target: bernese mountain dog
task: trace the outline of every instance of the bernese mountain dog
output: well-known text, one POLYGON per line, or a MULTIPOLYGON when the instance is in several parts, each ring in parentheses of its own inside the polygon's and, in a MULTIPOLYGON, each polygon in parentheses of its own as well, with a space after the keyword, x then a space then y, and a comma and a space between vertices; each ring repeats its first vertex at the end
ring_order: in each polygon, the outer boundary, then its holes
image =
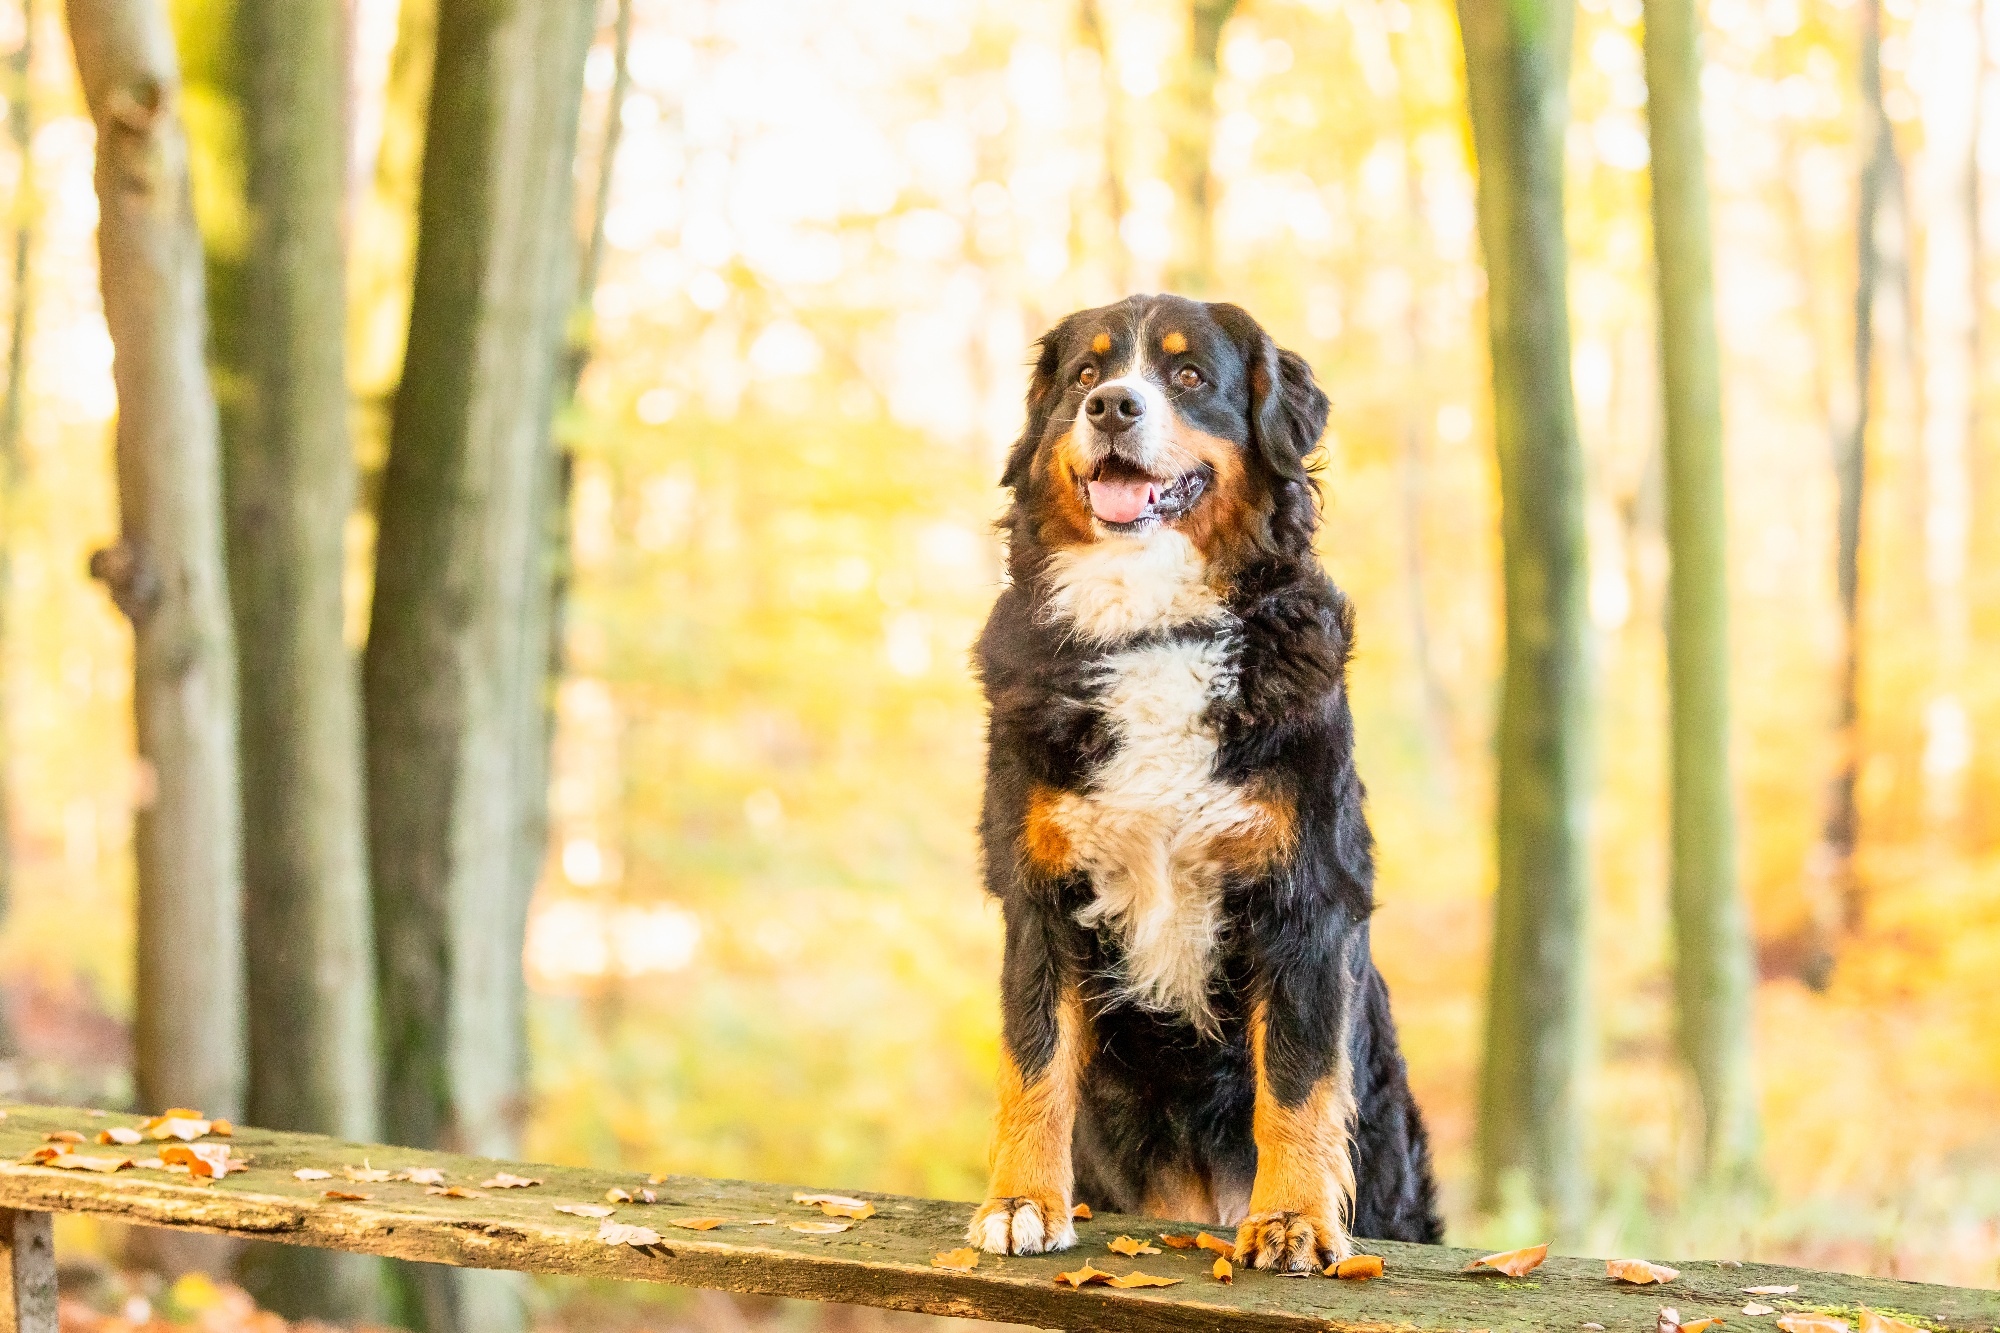
POLYGON ((1425 1129, 1408 1084, 1383 981, 1371 960, 1372 854, 1345 682, 1353 610, 1315 557, 1319 494, 1305 464, 1325 429, 1330 404, 1303 358, 1282 348, 1241 308, 1168 296, 1140 296, 1064 318, 1039 341, 1023 432, 1004 466, 1008 579, 975 650, 990 716, 981 830, 987 887, 1004 905, 1003 1058, 990 1195, 973 1215, 967 1239, 991 1253, 1032 1254, 1073 1244, 1073 1205, 1235 1227, 1239 1263, 1297 1273, 1350 1255, 1352 1236, 1428 1241, 1441 1239, 1425 1129))

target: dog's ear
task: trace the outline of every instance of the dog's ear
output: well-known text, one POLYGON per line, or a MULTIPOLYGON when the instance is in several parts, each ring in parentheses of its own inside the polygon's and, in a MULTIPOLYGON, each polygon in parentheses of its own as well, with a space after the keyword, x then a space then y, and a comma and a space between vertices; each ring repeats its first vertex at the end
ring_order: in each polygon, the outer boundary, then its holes
POLYGON ((1022 434, 1010 449, 1001 481, 1002 485, 1018 492, 1028 481, 1033 457, 1046 429, 1050 412, 1059 395, 1057 377, 1064 359, 1070 326, 1074 320, 1072 316, 1056 324, 1037 341, 1037 355, 1026 399, 1026 420, 1022 434))
POLYGON ((1303 462, 1324 435, 1331 401, 1317 383, 1309 364, 1299 354, 1279 348, 1258 322, 1237 305, 1218 303, 1209 307, 1217 321, 1236 341, 1248 364, 1251 442, 1268 465, 1281 477, 1303 483, 1309 479, 1303 462))

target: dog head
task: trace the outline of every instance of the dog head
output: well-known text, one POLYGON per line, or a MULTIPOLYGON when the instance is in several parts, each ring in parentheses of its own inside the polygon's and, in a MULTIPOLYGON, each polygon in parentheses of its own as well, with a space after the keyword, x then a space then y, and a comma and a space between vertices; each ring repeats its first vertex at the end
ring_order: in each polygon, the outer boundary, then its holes
POLYGON ((1238 306, 1167 296, 1138 296, 1066 317, 1042 337, 1029 391, 1026 429, 1011 451, 1002 483, 1013 491, 1015 536, 1045 550, 1180 529, 1210 563, 1231 564, 1308 539, 1318 516, 1306 462, 1324 430, 1330 405, 1302 357, 1279 348, 1256 321, 1238 306))

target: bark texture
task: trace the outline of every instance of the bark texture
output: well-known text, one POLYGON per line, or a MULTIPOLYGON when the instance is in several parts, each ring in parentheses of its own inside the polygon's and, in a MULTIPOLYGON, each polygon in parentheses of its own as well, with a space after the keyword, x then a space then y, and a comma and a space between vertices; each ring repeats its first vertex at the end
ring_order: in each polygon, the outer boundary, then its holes
POLYGON ((1666 542, 1671 562, 1666 601, 1670 771, 1670 905, 1675 953, 1674 988, 1679 1042, 1702 1105, 1704 1161, 1715 1177, 1743 1177, 1754 1170, 1759 1148, 1752 1040, 1756 975, 1747 911, 1739 885, 1730 739, 1727 534, 1723 421, 1701 98, 1700 19, 1693 0, 1646 0, 1644 45, 1651 151, 1652 203, 1664 413, 1663 459, 1666 542))
MULTIPOLYGON (((262 1124, 365 1141, 377 1136, 374 995, 356 664, 343 639, 344 536, 356 489, 346 378, 343 239, 346 163, 346 0, 233 0, 233 14, 214 14, 230 37, 214 75, 221 102, 235 112, 244 165, 241 249, 210 256, 218 379, 229 389, 221 397, 231 582, 239 648, 246 938, 250 1050, 249 1115, 262 1124)), ((289 1317, 356 1323, 377 1314, 378 1264, 320 1252, 261 1246, 244 1255, 245 1277, 262 1304, 289 1317)))
POLYGON ((142 774, 135 831, 138 896, 135 1043, 138 1099, 149 1107, 196 1106, 212 1115, 241 1116, 246 1059, 235 645, 225 584, 217 417, 206 363, 203 255, 190 201, 187 139, 179 113, 180 85, 173 37, 160 0, 66 0, 79 77, 97 133, 96 177, 103 307, 113 343, 120 534, 117 544, 92 556, 91 567, 133 625, 137 746, 142 774))
POLYGON ((1505 1181, 1518 1176, 1560 1229, 1574 1226, 1584 1206, 1579 1067, 1585 1039, 1586 791, 1588 692, 1585 628, 1584 472, 1571 383, 1562 159, 1573 14, 1567 0, 1460 0, 1459 11, 1478 173, 1477 212, 1487 272, 1495 432, 1502 502, 1505 662, 1497 741, 1497 886, 1485 1049, 1478 1108, 1479 1205, 1497 1208, 1505 1181))
POLYGON ((1620 1329, 1653 1329, 1662 1299, 1671 1299, 1685 1320, 1736 1315, 1745 1285, 1797 1286, 1797 1292, 1770 1300, 1782 1312, 1874 1308, 1942 1333, 1986 1333, 2000 1324, 2000 1292, 1875 1279, 1754 1263, 1729 1268, 1710 1260, 1675 1261, 1681 1275, 1664 1291, 1618 1286, 1598 1259, 1552 1256, 1524 1282, 1464 1274, 1462 1268, 1479 1250, 1369 1241, 1364 1249, 1385 1259, 1386 1278, 1371 1282, 1295 1279, 1239 1268, 1231 1286, 1212 1280, 1210 1251, 1170 1249, 1129 1262, 1106 1254, 1105 1245, 1120 1234, 1146 1237, 1190 1227, 1106 1214, 1077 1222, 1078 1247, 1064 1253, 982 1261, 968 1273, 933 1267, 932 1256, 961 1246, 971 1204, 873 1194, 877 1214, 834 1236, 801 1234, 786 1224, 822 1220, 819 1210, 794 1202, 794 1186, 670 1176, 656 1183, 657 1205, 621 1204, 611 1221, 653 1229, 659 1242, 640 1246, 599 1241, 599 1220, 555 1212, 554 1205, 600 1202, 609 1188, 640 1189, 643 1173, 510 1163, 243 1128, 234 1141, 253 1159, 248 1169, 211 1184, 135 1168, 107 1176, 12 1164, 52 1129, 134 1123, 133 1117, 91 1121, 72 1108, 14 1108, 0 1127, 0 1207, 61 1211, 154 1227, 207 1230, 437 1262, 595 1278, 646 1281, 878 1307, 1088 1333, 1384 1333, 1412 1329, 1572 1333, 1587 1320, 1620 1329), (408 1180, 360 1186, 367 1200, 327 1200, 324 1181, 300 1182, 290 1174, 301 1166, 341 1172, 365 1161, 396 1173, 418 1165, 438 1168, 452 1185, 477 1185, 500 1169, 541 1183, 467 1198, 441 1197, 408 1180), (1098 1268, 1180 1279, 1160 1290, 1071 1289, 1051 1279, 1090 1258, 1098 1268), (723 1226, 702 1232, 672 1225, 701 1217, 723 1219, 723 1226))
POLYGON ((1191 0, 1189 12, 1190 34, 1188 57, 1182 71, 1178 99, 1168 130, 1169 169, 1178 216, 1167 280, 1169 290, 1193 297, 1208 296, 1215 277, 1214 227, 1215 191, 1211 160, 1216 112, 1214 96, 1218 73, 1221 32, 1238 5, 1238 0, 1191 0))
MULTIPOLYGON (((382 996, 384 1131, 400 1142, 498 1154, 514 1146, 525 1098, 522 956, 526 909, 543 853, 552 580, 547 536, 557 481, 550 429, 576 265, 571 183, 585 52, 594 28, 591 0, 445 0, 440 4, 422 186, 411 324, 384 481, 365 688, 371 858, 382 996)), ((523 1314, 512 1284, 419 1269, 411 1310, 429 1330, 518 1328, 523 1314)))

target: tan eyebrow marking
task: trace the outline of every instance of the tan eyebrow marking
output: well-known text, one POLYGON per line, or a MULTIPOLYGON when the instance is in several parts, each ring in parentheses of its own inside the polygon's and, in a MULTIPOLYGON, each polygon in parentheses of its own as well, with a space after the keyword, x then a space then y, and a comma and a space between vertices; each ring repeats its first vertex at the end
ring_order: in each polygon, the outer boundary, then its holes
POLYGON ((1100 332, 1093 340, 1091 345, 1092 351, 1098 354, 1108 353, 1111 347, 1112 340, 1108 332, 1100 332))
POLYGON ((1187 340, 1183 333, 1177 331, 1168 333, 1162 340, 1162 349, 1169 354, 1179 354, 1185 352, 1187 348, 1187 340))

